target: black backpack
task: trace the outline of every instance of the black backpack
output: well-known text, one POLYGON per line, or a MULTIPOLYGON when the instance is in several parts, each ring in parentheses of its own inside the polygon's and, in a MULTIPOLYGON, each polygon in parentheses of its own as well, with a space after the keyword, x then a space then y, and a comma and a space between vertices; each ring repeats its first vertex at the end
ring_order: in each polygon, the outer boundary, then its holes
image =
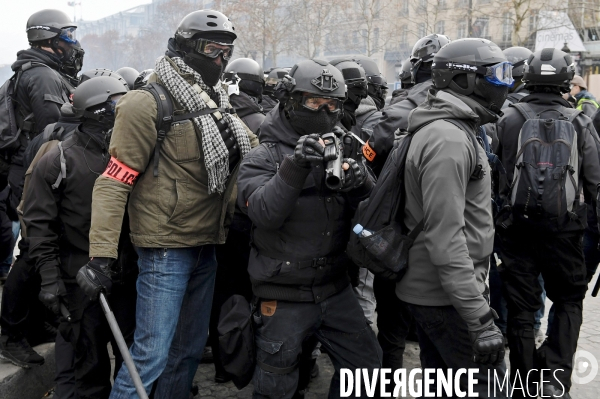
POLYGON ((218 332, 219 355, 223 367, 227 373, 231 375, 232 380, 238 389, 242 389, 251 381, 254 371, 256 363, 254 335, 252 317, 256 303, 252 307, 242 295, 233 295, 225 301, 221 308, 220 317, 217 328, 218 332))
MULTIPOLYGON (((410 232, 403 222, 406 197, 404 175, 407 153, 414 135, 423 127, 436 120, 432 120, 414 132, 408 132, 395 141, 394 148, 389 156, 369 197, 359 204, 352 222, 352 227, 360 224, 363 228, 372 231, 372 236, 361 236, 351 232, 347 250, 347 254, 354 263, 360 267, 365 267, 374 274, 387 280, 398 281, 404 276, 408 267, 408 252, 417 237, 423 229, 425 221, 421 220, 410 232)), ((477 140, 469 127, 460 120, 446 120, 465 132, 476 150, 476 166, 470 178, 481 179, 484 174, 477 149, 477 140)))
POLYGON ((525 119, 525 124, 520 128, 514 175, 509 198, 514 220, 554 231, 558 231, 571 220, 578 220, 579 186, 579 177, 578 136, 572 122, 582 111, 566 108, 561 110, 549 109, 536 113, 528 103, 517 103, 510 105, 519 111, 525 119), (548 115, 544 120, 542 113, 548 115))
POLYGON ((0 150, 5 151, 13 150, 19 146, 21 133, 24 132, 31 132, 35 130, 35 124, 33 112, 27 115, 23 114, 21 106, 17 112, 16 108, 16 90, 23 72, 35 67, 46 67, 52 69, 45 64, 34 62, 27 62, 20 67, 0 88, 0 150))

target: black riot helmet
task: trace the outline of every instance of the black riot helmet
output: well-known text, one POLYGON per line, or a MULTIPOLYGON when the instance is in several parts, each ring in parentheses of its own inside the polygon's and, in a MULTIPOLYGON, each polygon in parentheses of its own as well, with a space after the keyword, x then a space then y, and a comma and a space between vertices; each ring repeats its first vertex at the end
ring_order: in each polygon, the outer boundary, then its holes
POLYGON ((264 74, 261 67, 255 60, 248 58, 240 58, 229 63, 225 69, 224 77, 226 81, 229 81, 235 84, 236 83, 241 91, 249 95, 261 100, 264 86, 264 74))
POLYGON ((134 82, 134 90, 136 90, 146 85, 147 84, 150 77, 154 72, 154 69, 146 69, 141 72, 134 82))
POLYGON ((111 70, 103 68, 95 68, 97 69, 88 70, 81 73, 79 77, 79 85, 86 81, 90 79, 105 76, 111 77, 118 80, 125 87, 129 88, 128 84, 123 77, 119 74, 111 70))
POLYGON ((435 88, 440 89, 446 88, 463 95, 471 97, 488 109, 496 113, 500 113, 500 109, 504 102, 509 88, 513 85, 514 81, 512 77, 512 65, 507 61, 506 57, 500 48, 489 40, 474 38, 467 38, 454 41, 446 45, 436 53, 433 59, 432 70, 432 77, 435 88))
POLYGON ((414 84, 431 79, 429 63, 431 63, 436 53, 445 45, 452 41, 447 36, 439 34, 431 34, 419 39, 415 44, 411 52, 410 61, 412 65, 412 83, 414 84), (423 75, 423 77, 418 76, 420 70, 423 75))
POLYGON ((275 67, 276 68, 271 69, 268 74, 265 80, 265 87, 264 91, 268 93, 273 93, 274 90, 277 84, 281 81, 284 76, 288 74, 288 70, 283 68, 279 68, 275 67))
POLYGON ((556 87, 563 93, 569 92, 570 83, 575 75, 575 67, 572 57, 568 54, 560 50, 552 48, 546 48, 530 55, 526 63, 522 80, 525 84, 525 88, 534 90, 537 86, 556 87))
POLYGON ((32 47, 40 47, 45 46, 50 47, 60 60, 60 70, 70 77, 75 78, 82 67, 83 59, 85 53, 75 35, 77 24, 71 21, 67 14, 59 10, 49 9, 45 9, 32 14, 28 20, 26 29, 28 40, 32 47))
POLYGON ((368 57, 359 55, 354 57, 353 60, 361 66, 365 70, 368 86, 368 93, 376 102, 379 109, 383 107, 385 103, 385 99, 387 95, 387 82, 381 73, 376 62, 368 57))
POLYGON ((344 114, 341 122, 348 130, 357 123, 355 113, 362 100, 368 96, 368 87, 366 75, 364 69, 357 63, 348 59, 339 59, 337 60, 332 60, 331 64, 335 66, 343 75, 347 91, 347 97, 343 104, 344 110, 344 114))
POLYGON ((73 95, 73 110, 75 114, 86 119, 92 119, 101 122, 106 119, 112 119, 114 122, 114 112, 117 99, 114 98, 119 95, 123 95, 128 91, 128 87, 121 80, 108 76, 100 76, 81 83, 76 89, 73 95))
POLYGON ((131 90, 133 89, 135 80, 136 80, 139 75, 139 73, 136 69, 129 67, 123 67, 119 69, 115 72, 118 74, 126 81, 129 88, 131 90))
POLYGON ((186 15, 179 24, 175 33, 176 50, 181 56, 186 64, 199 73, 206 84, 211 87, 217 84, 225 67, 232 56, 233 50, 233 42, 237 37, 234 26, 228 17, 218 11, 210 10, 199 10, 186 15), (218 57, 222 58, 219 66, 215 61, 218 57))
POLYGON ((508 61, 513 64, 512 74, 515 79, 522 77, 524 73, 525 66, 526 60, 532 55, 532 51, 524 47, 516 46, 508 48, 503 51, 508 61))
POLYGON ((225 76, 230 80, 232 80, 228 78, 233 78, 235 74, 242 80, 248 80, 260 83, 264 83, 264 74, 261 67, 255 60, 248 58, 240 58, 235 60, 228 64, 227 68, 225 68, 225 76))
POLYGON ((412 65, 410 61, 410 58, 407 58, 407 59, 403 61, 401 69, 401 71, 398 76, 398 78, 402 85, 402 89, 406 89, 410 88, 415 85, 412 82, 412 75, 411 68, 412 70, 412 65))
POLYGON ((323 133, 330 132, 343 115, 343 103, 346 98, 346 87, 342 73, 327 61, 318 59, 312 59, 299 62, 291 68, 289 74, 284 76, 275 88, 275 95, 279 101, 280 107, 285 113, 295 131, 300 134, 323 133))

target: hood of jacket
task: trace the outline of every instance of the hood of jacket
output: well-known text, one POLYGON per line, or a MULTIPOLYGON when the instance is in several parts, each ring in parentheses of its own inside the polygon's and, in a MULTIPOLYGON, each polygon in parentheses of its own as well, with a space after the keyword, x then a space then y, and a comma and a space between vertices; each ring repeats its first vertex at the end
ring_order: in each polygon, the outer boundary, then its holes
POLYGON ((258 104, 258 100, 244 92, 240 90, 239 94, 234 94, 230 95, 230 101, 231 105, 235 108, 236 112, 240 118, 242 118, 248 115, 256 113, 263 113, 262 107, 258 104))
POLYGON ((588 91, 586 90, 581 90, 579 93, 574 96, 575 98, 578 102, 582 99, 588 99, 596 101, 596 100, 595 96, 588 91))
POLYGON ((260 128, 259 138, 259 142, 280 142, 290 146, 295 147, 300 136, 293 128, 286 117, 284 111, 279 109, 279 107, 275 107, 267 114, 260 128))
POLYGON ((366 98, 362 99, 360 104, 355 112, 355 114, 357 118, 363 115, 373 111, 377 111, 376 103, 375 102, 371 96, 367 96, 366 98))
POLYGON ((59 70, 60 63, 60 59, 56 55, 46 51, 36 48, 29 48, 31 49, 22 50, 17 53, 17 59, 11 66, 12 71, 16 71, 23 66, 26 62, 35 62, 43 64, 48 66, 57 71, 59 70))
MULTIPOLYGON (((428 94, 426 101, 419 107, 413 110, 409 116, 408 127, 408 131, 413 132, 417 130, 426 124, 434 120, 443 119, 459 119, 478 127, 482 121, 481 115, 490 115, 491 112, 475 101, 466 96, 461 95, 448 91, 431 89, 428 94)), ((485 124, 492 120, 484 122, 485 124)))

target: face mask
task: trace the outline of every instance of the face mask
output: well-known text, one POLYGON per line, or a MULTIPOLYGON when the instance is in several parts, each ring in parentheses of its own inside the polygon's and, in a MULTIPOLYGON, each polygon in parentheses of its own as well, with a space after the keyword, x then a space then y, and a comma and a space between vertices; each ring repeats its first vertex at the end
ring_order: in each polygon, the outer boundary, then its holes
POLYGON ((184 62, 194 70, 200 74, 205 84, 211 87, 215 86, 218 82, 227 63, 226 61, 221 58, 221 65, 217 65, 211 58, 193 53, 187 53, 183 58, 184 62))
POLYGON ((494 85, 482 79, 478 79, 478 85, 481 85, 481 92, 484 93, 484 97, 488 102, 489 105, 486 108, 496 113, 499 113, 506 99, 508 92, 509 87, 505 86, 500 86, 494 85))
POLYGON ((338 120, 339 111, 332 113, 328 112, 324 109, 315 112, 303 109, 301 110, 292 110, 289 111, 289 121, 295 131, 301 135, 306 135, 314 133, 318 133, 321 134, 331 132, 338 120))
POLYGON ((259 99, 262 97, 263 89, 263 85, 258 82, 247 80, 241 80, 238 84, 240 90, 253 97, 259 99))

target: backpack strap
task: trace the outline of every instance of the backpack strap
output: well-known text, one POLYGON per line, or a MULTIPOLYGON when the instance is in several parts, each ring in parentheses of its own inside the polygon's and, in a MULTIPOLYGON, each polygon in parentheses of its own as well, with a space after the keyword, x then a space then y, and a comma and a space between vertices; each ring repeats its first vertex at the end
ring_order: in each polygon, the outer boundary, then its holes
POLYGON ((518 103, 514 103, 509 105, 510 107, 514 107, 526 120, 531 119, 538 119, 538 117, 529 104, 520 102, 518 103))
POLYGON ((444 119, 445 121, 450 123, 454 125, 465 132, 470 140, 472 144, 475 151, 476 156, 476 160, 475 167, 470 176, 476 179, 480 179, 483 178, 484 174, 483 166, 480 161, 479 152, 477 146, 479 145, 477 140, 474 135, 471 131, 471 127, 466 124, 463 120, 457 119, 444 119))
POLYGON ((153 96, 157 104, 157 116, 156 120, 157 140, 154 151, 154 156, 153 173, 154 177, 158 177, 158 170, 160 150, 167 133, 170 129, 172 124, 180 121, 192 119, 204 115, 213 114, 217 120, 222 118, 222 113, 236 114, 234 108, 225 108, 211 107, 204 97, 208 97, 212 104, 216 105, 205 92, 200 93, 203 99, 210 106, 202 110, 190 113, 178 115, 174 115, 174 106, 169 92, 164 86, 156 82, 152 82, 139 89, 150 92, 153 96))
POLYGON ((168 131, 169 131, 173 120, 174 107, 168 91, 161 85, 155 82, 153 82, 141 88, 141 90, 145 90, 151 93, 154 97, 157 104, 156 131, 157 129, 157 141, 155 145, 154 156, 154 166, 153 171, 154 177, 158 177, 158 170, 160 149, 168 131))
POLYGON ((55 182, 52 186, 53 189, 58 189, 63 179, 66 178, 66 161, 64 155, 64 151, 62 145, 62 141, 58 142, 58 146, 60 153, 60 164, 61 170, 55 182))
POLYGON ((48 124, 44 129, 42 134, 43 136, 43 142, 46 142, 50 141, 53 134, 54 129, 57 123, 56 122, 54 123, 48 124))

